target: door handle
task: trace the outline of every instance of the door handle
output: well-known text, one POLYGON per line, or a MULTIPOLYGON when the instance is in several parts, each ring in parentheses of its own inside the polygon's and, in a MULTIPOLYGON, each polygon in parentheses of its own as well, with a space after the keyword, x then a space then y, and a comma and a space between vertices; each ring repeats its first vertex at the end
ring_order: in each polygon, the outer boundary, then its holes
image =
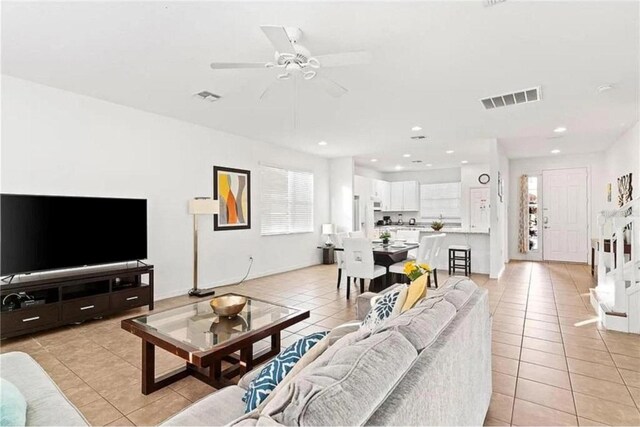
POLYGON ((34 317, 22 319, 22 322, 27 322, 34 321, 40 319, 40 316, 36 316, 34 317))
POLYGON ((96 306, 92 305, 88 305, 88 306, 81 307, 80 310, 85 310, 92 309, 96 306))
POLYGON ((134 296, 126 298, 127 301, 135 300, 139 298, 138 296, 134 296))

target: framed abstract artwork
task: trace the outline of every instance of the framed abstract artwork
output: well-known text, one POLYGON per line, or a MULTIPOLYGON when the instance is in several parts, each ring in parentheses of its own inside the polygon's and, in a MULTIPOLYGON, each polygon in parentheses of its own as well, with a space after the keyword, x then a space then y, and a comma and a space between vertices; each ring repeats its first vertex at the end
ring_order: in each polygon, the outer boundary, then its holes
POLYGON ((251 228, 251 181, 250 171, 218 166, 214 166, 213 170, 214 174, 214 199, 218 200, 219 206, 219 214, 214 215, 214 230, 238 230, 251 228))

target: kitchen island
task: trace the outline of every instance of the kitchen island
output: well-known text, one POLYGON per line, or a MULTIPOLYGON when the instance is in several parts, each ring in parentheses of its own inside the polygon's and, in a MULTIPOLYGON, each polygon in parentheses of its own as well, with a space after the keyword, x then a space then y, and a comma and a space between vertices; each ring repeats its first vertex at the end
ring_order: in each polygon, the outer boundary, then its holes
POLYGON ((446 227, 437 232, 433 230, 429 226, 423 225, 407 226, 409 225, 390 225, 386 226, 376 226, 372 237, 376 237, 384 230, 390 231, 393 235, 398 229, 420 231, 420 238, 427 235, 442 233, 446 234, 440 251, 438 255, 435 267, 440 270, 446 272, 448 269, 448 247, 451 245, 467 245, 471 247, 472 258, 471 262, 472 268, 472 273, 489 274, 490 268, 490 237, 489 230, 456 228, 452 228, 446 227))

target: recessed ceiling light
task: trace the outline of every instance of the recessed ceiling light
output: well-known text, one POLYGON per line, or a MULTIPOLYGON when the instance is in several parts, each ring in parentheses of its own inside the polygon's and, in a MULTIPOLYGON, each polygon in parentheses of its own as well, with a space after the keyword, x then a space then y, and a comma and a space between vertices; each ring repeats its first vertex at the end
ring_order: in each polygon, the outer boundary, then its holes
POLYGON ((615 87, 614 86, 613 84, 606 84, 599 86, 597 89, 598 92, 601 93, 611 90, 615 87))
POLYGON ((433 164, 429 163, 425 165, 428 167, 432 167, 432 165, 433 164))
POLYGON ((466 164, 469 162, 466 160, 461 161, 462 164, 466 164))
POLYGON ((418 126, 415 126, 410 129, 413 131, 418 131, 422 130, 422 127, 418 126))
POLYGON ((560 153, 560 150, 558 149, 555 149, 551 150, 551 152, 552 154, 556 154, 560 153))
POLYGON ((556 133, 563 133, 567 131, 567 128, 562 126, 560 126, 552 130, 556 133))
POLYGON ((403 154, 403 157, 407 158, 411 157, 411 154, 403 154))
POLYGON ((373 158, 372 157, 371 162, 376 162, 379 160, 375 158, 373 158))
POLYGON ((322 141, 318 142, 318 145, 322 146, 326 146, 327 144, 327 142, 325 141, 322 141))
POLYGON ((396 165, 395 168, 395 170, 401 170, 404 168, 400 165, 396 165))
POLYGON ((448 150, 447 149, 446 154, 453 154, 454 152, 454 150, 448 150))

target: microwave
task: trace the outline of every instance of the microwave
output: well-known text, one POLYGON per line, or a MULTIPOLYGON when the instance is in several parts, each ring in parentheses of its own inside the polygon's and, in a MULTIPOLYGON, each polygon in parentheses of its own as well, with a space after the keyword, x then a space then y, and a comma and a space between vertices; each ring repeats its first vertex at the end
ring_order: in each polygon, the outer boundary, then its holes
POLYGON ((382 211, 382 202, 378 200, 374 200, 373 203, 373 210, 376 211, 382 211))

